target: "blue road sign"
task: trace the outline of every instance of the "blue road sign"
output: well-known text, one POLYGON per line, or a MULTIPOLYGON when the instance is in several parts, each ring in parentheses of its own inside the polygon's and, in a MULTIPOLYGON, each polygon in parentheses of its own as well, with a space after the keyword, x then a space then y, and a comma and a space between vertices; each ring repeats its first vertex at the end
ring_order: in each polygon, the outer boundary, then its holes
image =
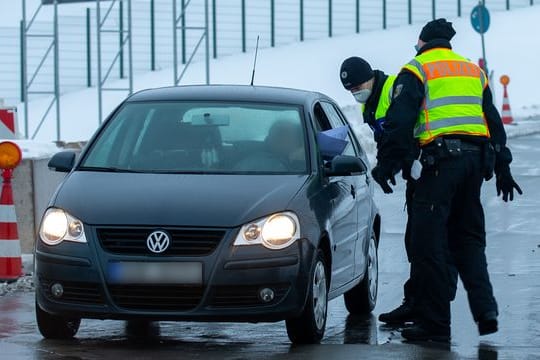
POLYGON ((488 9, 483 5, 479 4, 472 9, 471 16, 471 23, 473 27, 477 32, 481 34, 485 33, 489 29, 490 23, 490 15, 488 9))

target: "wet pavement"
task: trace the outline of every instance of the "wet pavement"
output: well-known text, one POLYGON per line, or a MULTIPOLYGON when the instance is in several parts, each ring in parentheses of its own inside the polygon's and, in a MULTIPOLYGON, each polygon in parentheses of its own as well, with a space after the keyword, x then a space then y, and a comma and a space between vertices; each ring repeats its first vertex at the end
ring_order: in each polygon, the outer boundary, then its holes
POLYGON ((516 179, 526 193, 515 202, 507 204, 496 198, 494 181, 485 184, 483 196, 487 221, 489 269, 500 311, 499 333, 479 338, 468 307, 465 293, 460 283, 456 299, 452 304, 452 341, 450 345, 429 343, 412 345, 403 342, 398 330, 386 327, 376 320, 376 315, 401 303, 403 281, 407 278, 408 266, 402 241, 405 218, 403 210, 404 186, 400 184, 395 194, 387 196, 377 192, 377 199, 383 215, 383 234, 379 250, 380 268, 379 299, 374 315, 363 317, 348 317, 341 297, 330 303, 327 330, 322 345, 312 346, 290 346, 283 322, 271 324, 250 324, 163 322, 146 325, 116 321, 84 320, 75 340, 67 341, 43 340, 37 330, 34 319, 34 301, 32 292, 20 292, 0 297, 0 359, 109 359, 128 358, 133 359, 259 359, 356 359, 360 358, 383 359, 540 359, 540 188, 540 135, 509 140, 515 159, 512 169, 516 179))

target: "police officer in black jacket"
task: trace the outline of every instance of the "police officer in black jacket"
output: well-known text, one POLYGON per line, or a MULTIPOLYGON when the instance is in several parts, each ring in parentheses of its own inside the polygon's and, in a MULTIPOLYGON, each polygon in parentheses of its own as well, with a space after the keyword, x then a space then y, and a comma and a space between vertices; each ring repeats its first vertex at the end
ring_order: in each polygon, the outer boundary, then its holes
MULTIPOLYGON (((359 57, 350 57, 343 61, 340 71, 340 78, 345 89, 351 92, 356 101, 362 105, 363 119, 373 131, 373 137, 378 146, 382 136, 386 114, 392 98, 395 75, 388 75, 380 70, 373 70, 367 61, 359 57)), ((401 325, 408 322, 413 322, 415 317, 413 275, 411 272, 409 278, 404 285, 404 298, 402 304, 393 310, 379 315, 379 320, 392 325, 401 325)), ((411 204, 414 188, 414 181, 410 179, 408 173, 416 150, 411 148, 411 154, 403 166, 404 177, 407 181, 406 196, 406 203, 411 204)), ((409 221, 407 222, 404 240, 408 259, 411 260, 410 231, 409 221)), ((410 218, 410 206, 407 206, 407 213, 410 218)))
POLYGON ((402 162, 409 152, 411 142, 419 144, 422 151, 420 160, 423 167, 413 198, 411 223, 412 261, 413 272, 418 275, 415 282, 419 314, 414 327, 402 330, 402 335, 409 340, 429 340, 450 341, 450 291, 452 284, 448 264, 454 261, 466 289, 470 306, 481 335, 496 332, 498 311, 487 269, 484 215, 480 199, 480 190, 484 179, 489 179, 495 170, 497 194, 502 196, 504 201, 513 200, 514 190, 521 194, 521 190, 512 177, 509 165, 512 160, 511 152, 506 146, 506 136, 500 116, 494 105, 485 74, 475 65, 452 51, 450 41, 455 32, 451 24, 443 18, 429 22, 422 30, 417 46, 418 54, 400 73, 395 83, 392 103, 387 113, 385 127, 378 151, 378 163, 371 173, 386 193, 393 191, 388 183, 394 179, 396 165, 402 162))

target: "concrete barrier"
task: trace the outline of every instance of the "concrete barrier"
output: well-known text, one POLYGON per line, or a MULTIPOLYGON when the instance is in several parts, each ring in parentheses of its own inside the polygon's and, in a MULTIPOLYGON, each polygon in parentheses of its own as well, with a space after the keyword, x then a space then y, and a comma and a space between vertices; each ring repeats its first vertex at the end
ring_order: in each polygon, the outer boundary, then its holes
POLYGON ((19 236, 23 253, 32 253, 35 240, 39 227, 41 217, 57 187, 65 176, 66 174, 50 171, 47 166, 49 159, 45 158, 42 159, 24 159, 14 172, 14 177, 12 182, 18 226, 19 236))

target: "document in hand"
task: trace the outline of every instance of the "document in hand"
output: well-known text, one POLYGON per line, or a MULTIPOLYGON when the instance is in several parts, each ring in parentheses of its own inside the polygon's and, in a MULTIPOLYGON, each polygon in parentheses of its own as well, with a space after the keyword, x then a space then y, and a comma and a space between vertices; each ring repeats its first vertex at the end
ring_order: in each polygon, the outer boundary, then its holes
POLYGON ((319 149, 324 160, 329 160, 333 158, 338 155, 341 155, 345 149, 348 143, 347 138, 348 126, 342 126, 340 127, 324 131, 317 133, 317 141, 319 145, 319 149))

